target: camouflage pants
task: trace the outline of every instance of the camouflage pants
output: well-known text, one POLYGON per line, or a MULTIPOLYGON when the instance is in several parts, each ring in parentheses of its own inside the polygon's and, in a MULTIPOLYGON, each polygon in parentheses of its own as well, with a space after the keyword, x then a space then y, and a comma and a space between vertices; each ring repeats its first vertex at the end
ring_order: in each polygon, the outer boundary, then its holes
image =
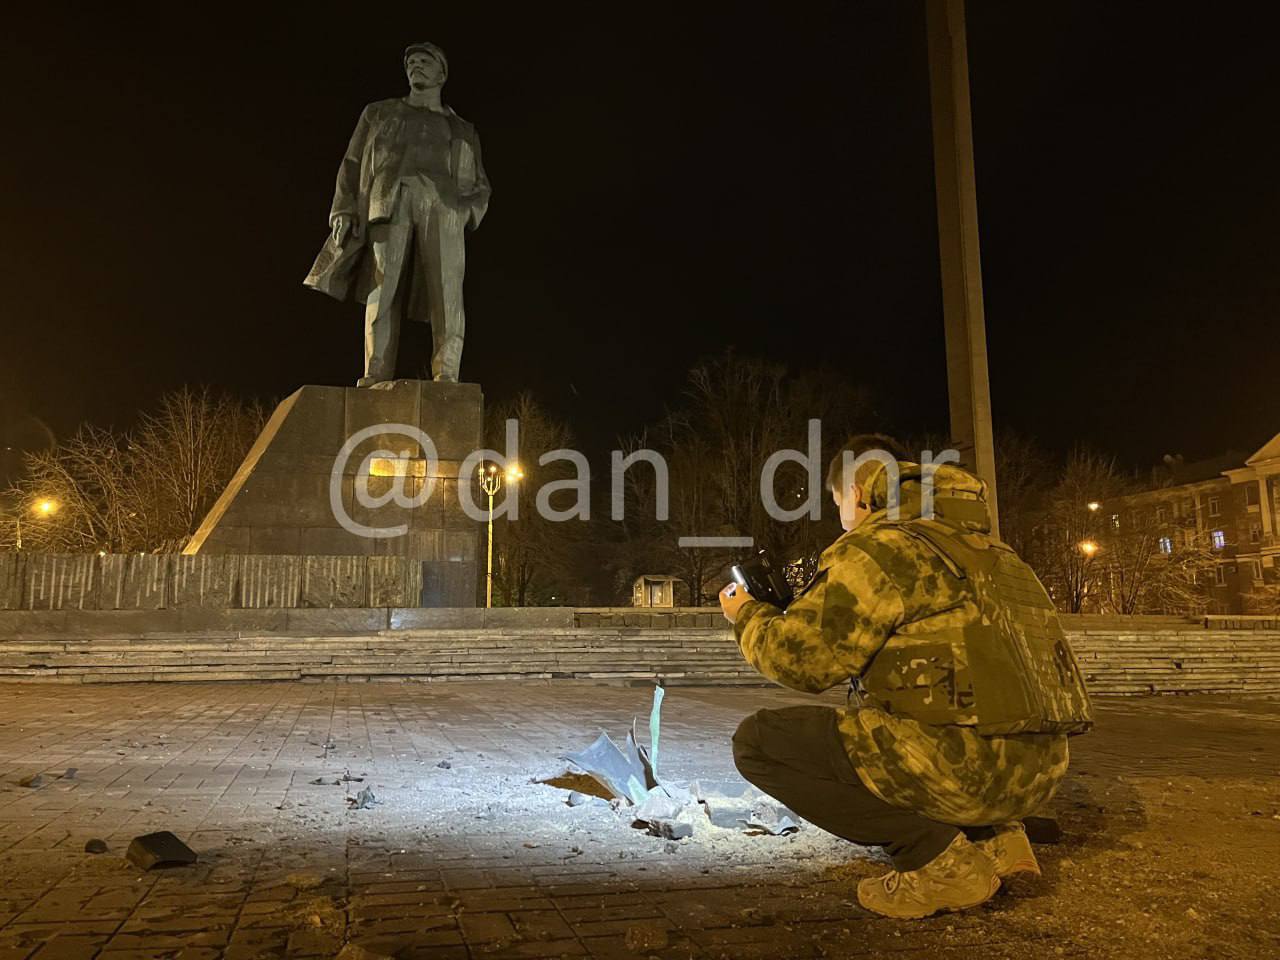
MULTIPOLYGON (((754 713, 741 723, 733 739, 735 764, 745 778, 811 823, 835 835, 859 845, 883 847, 899 871, 917 870, 940 854, 961 830, 884 802, 864 786, 850 760, 838 728, 839 712, 829 707, 799 706, 754 713)), ((975 840, 990 835, 990 831, 976 828, 963 831, 975 840)))

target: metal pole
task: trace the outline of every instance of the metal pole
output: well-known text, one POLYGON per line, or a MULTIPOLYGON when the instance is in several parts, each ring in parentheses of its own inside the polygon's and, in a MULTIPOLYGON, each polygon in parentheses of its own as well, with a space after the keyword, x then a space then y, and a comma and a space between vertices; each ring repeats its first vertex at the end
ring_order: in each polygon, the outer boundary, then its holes
POLYGON ((926 0, 936 191, 952 439, 960 451, 965 466, 986 482, 994 535, 999 536, 997 490, 980 259, 964 6, 963 0, 926 0))
POLYGON ((493 532, 494 496, 496 489, 488 489, 488 530, 487 553, 486 602, 486 608, 492 608, 493 576, 493 532))
POLYGON ((15 546, 15 551, 19 553, 22 549, 22 533, 21 514, 17 513, 14 518, 15 522, 15 537, 16 541, 15 546))

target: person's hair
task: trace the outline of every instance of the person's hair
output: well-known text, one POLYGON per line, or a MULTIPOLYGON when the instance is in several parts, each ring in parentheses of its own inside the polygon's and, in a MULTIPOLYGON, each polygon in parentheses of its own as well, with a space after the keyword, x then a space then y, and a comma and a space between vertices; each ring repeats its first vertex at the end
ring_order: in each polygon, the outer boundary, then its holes
MULTIPOLYGON (((871 451, 878 450, 884 451, 897 460, 904 461, 911 459, 901 443, 888 435, 877 433, 866 433, 852 436, 830 460, 826 477, 827 489, 845 491, 842 479, 845 454, 850 455, 851 460, 871 451)), ((880 465, 880 461, 871 460, 861 465, 853 482, 865 487, 863 482, 872 471, 880 465)))

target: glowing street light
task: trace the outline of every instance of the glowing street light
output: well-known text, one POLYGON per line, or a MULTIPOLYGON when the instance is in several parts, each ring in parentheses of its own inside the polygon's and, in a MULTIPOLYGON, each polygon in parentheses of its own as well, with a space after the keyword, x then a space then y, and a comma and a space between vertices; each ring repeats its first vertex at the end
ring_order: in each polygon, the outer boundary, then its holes
POLYGON ((1090 501, 1087 505, 1087 509, 1091 512, 1097 512, 1101 506, 1100 502, 1096 501, 1090 501))
POLYGON ((505 480, 508 484, 513 484, 523 477, 523 473, 517 463, 510 463, 504 472, 500 472, 495 464, 490 464, 487 470, 482 467, 480 471, 480 484, 483 491, 488 497, 488 529, 486 591, 486 608, 492 608, 493 574, 493 535, 494 501, 495 496, 501 489, 505 480))
POLYGON ((1085 557, 1090 559, 1094 557, 1099 550, 1099 546, 1094 540, 1084 540, 1078 545, 1080 551, 1085 557))
MULTIPOLYGON (((61 504, 54 498, 42 498, 31 504, 30 512, 37 517, 47 518, 57 513, 61 504)), ((20 552, 23 548, 22 529, 22 513, 19 511, 14 513, 15 535, 15 550, 20 552)))

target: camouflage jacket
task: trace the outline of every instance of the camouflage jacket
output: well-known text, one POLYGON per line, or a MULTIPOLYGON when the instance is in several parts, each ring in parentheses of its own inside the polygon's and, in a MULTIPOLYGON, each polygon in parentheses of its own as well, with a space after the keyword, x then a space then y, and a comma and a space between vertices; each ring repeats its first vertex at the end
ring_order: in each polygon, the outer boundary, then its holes
MULTIPOLYGON (((744 658, 767 678, 799 692, 820 693, 836 685, 858 679, 893 635, 962 626, 980 616, 976 606, 956 586, 938 555, 893 524, 883 509, 843 536, 823 553, 814 579, 783 612, 761 601, 746 602, 735 621, 735 630, 744 658)), ((888 803, 916 811, 941 822, 976 826, 1027 816, 1051 797, 1068 766, 1067 735, 1030 733, 986 737, 965 725, 931 725, 860 702, 852 695, 838 722, 846 749, 865 786, 888 803)), ((938 497, 948 491, 985 506, 985 484, 960 469, 943 466, 934 477, 938 497)), ((919 468, 903 463, 901 519, 919 516, 919 468)))

